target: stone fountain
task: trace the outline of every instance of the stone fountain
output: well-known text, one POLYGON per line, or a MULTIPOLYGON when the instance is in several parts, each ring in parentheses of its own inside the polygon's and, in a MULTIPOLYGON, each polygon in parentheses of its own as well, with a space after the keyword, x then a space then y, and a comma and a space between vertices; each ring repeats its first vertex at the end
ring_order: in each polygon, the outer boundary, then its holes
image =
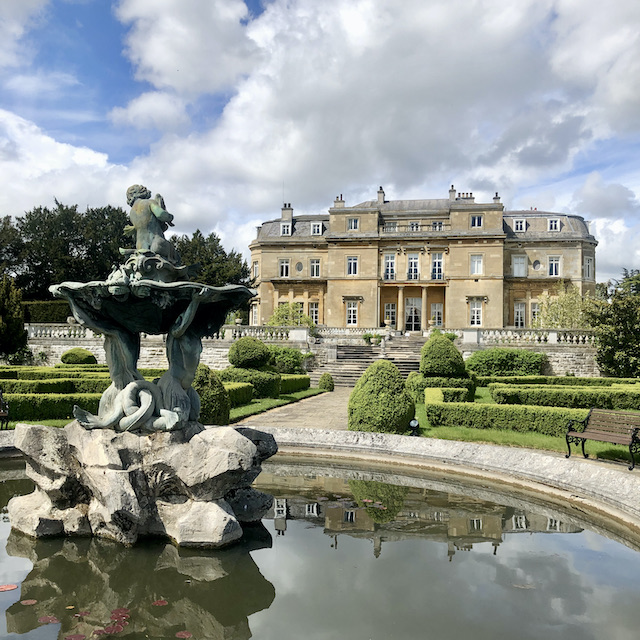
POLYGON ((239 285, 213 287, 189 281, 195 267, 183 265, 174 245, 163 236, 173 219, 159 193, 154 199, 147 188, 136 184, 127 190, 131 224, 124 233, 136 235, 136 249, 120 250, 125 262, 115 267, 105 281, 67 282, 50 287, 54 296, 68 300, 76 321, 103 335, 111 384, 101 397, 97 415, 75 406, 75 420, 62 429, 17 424, 14 443, 25 454, 27 474, 37 483, 33 494, 12 499, 8 506, 12 528, 34 537, 59 536, 98 536, 131 545, 144 536, 164 536, 180 546, 217 547, 226 545, 242 537, 242 523, 258 522, 271 504, 271 497, 250 487, 260 471, 262 462, 278 450, 272 435, 249 429, 205 426, 198 422, 201 400, 192 385, 200 358, 203 337, 217 333, 227 314, 255 295, 255 291, 239 285), (137 369, 141 333, 166 335, 167 372, 155 381, 146 381, 137 369))

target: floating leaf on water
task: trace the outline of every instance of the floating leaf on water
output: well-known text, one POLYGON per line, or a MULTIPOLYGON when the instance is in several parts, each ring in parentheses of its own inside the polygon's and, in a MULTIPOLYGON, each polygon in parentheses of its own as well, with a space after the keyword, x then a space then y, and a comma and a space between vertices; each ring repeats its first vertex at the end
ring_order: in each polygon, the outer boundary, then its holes
POLYGON ((43 616, 39 618, 38 617, 38 622, 42 624, 56 624, 60 622, 55 616, 43 616))
POLYGON ((17 585, 13 584, 3 584, 5 585, 0 585, 0 592, 4 592, 14 590, 18 588, 17 585))
POLYGON ((152 603, 152 606, 164 606, 168 605, 168 601, 164 600, 160 599, 162 600, 158 600, 152 603))
POLYGON ((33 599, 27 599, 20 601, 20 604, 27 606, 33 605, 37 603, 37 600, 33 599))
POLYGON ((122 621, 127 619, 130 617, 129 614, 125 613, 112 613, 110 617, 111 620, 118 621, 122 621))
POLYGON ((111 614, 115 614, 117 615, 124 614, 128 614, 130 613, 130 609, 126 608, 119 608, 111 611, 111 614))
POLYGON ((191 638, 192 636, 193 635, 189 632, 187 631, 180 631, 175 634, 176 639, 177 638, 191 638))
POLYGON ((90 615, 90 612, 88 611, 81 611, 74 614, 74 617, 82 617, 90 615))
POLYGON ((103 629, 96 629, 95 631, 94 629, 93 635, 98 636, 106 635, 107 632, 103 629))
POLYGON ((64 640, 85 640, 86 636, 82 634, 74 634, 66 636, 65 636, 64 640))

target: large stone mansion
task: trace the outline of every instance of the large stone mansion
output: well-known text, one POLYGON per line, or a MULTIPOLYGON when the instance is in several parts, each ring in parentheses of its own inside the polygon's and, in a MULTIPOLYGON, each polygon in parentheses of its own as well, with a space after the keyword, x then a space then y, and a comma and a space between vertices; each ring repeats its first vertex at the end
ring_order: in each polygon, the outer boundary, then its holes
POLYGON ((406 331, 424 331, 432 324, 448 328, 481 328, 528 327, 537 312, 541 293, 552 293, 560 280, 573 283, 583 293, 595 291, 595 250, 597 242, 584 219, 576 215, 531 210, 506 212, 497 192, 491 203, 476 203, 472 193, 458 193, 452 185, 448 198, 388 201, 381 186, 376 199, 348 207, 340 195, 326 214, 294 216, 291 204, 284 204, 280 218, 262 223, 251 246, 252 275, 259 296, 252 301, 250 325, 266 324, 278 304, 298 301, 317 324, 332 327, 370 328, 384 326, 406 331))

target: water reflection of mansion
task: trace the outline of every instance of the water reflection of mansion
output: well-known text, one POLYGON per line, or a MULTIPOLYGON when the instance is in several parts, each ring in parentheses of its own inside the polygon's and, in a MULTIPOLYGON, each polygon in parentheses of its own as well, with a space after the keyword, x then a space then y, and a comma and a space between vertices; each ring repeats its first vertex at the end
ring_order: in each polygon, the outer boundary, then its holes
MULTIPOLYGON (((494 555, 505 537, 520 533, 577 533, 583 530, 550 514, 521 510, 468 497, 425 489, 409 488, 402 506, 389 522, 377 522, 375 507, 362 507, 351 497, 347 480, 318 478, 316 483, 312 479, 311 484, 322 485, 324 480, 329 480, 332 490, 323 487, 323 492, 308 492, 306 497, 284 491, 275 497, 273 506, 265 518, 273 520, 277 534, 284 536, 288 520, 304 520, 323 527, 326 534, 332 538, 332 546, 337 546, 339 535, 373 540, 375 557, 380 555, 383 542, 392 542, 418 538, 427 538, 447 545, 449 561, 458 552, 471 551, 475 545, 492 544, 494 555)), ((279 482, 287 483, 288 478, 277 478, 279 482)))

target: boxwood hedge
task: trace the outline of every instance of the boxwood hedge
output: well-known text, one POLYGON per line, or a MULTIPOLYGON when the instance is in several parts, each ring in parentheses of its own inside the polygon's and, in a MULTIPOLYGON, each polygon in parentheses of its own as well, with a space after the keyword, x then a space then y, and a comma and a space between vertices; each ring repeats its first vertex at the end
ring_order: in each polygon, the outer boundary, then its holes
POLYGON ((521 405, 532 405, 558 407, 589 408, 632 410, 640 410, 640 388, 635 388, 636 385, 622 386, 613 386, 606 388, 570 387, 556 387, 548 385, 513 385, 491 384, 489 388, 492 396, 496 403, 500 404, 521 405))
POLYGON ((473 401, 475 394, 475 383, 472 378, 424 377, 421 373, 415 372, 411 372, 408 376, 406 382, 406 387, 415 403, 420 403, 424 402, 424 397, 425 389, 433 387, 456 388, 464 388, 467 401, 473 401))
POLYGON ((252 369, 248 369, 232 366, 218 372, 221 380, 231 382, 247 382, 253 385, 255 389, 255 397, 260 398, 270 397, 275 398, 279 397, 281 389, 281 377, 279 373, 268 370, 252 369))
POLYGON ((77 405, 92 413, 97 414, 99 401, 101 397, 100 393, 82 394, 6 394, 5 399, 10 403, 10 420, 28 420, 32 421, 50 419, 73 419, 73 406, 77 405))
POLYGON ((546 354, 523 349, 505 348, 496 347, 474 352, 466 361, 467 368, 479 375, 540 375, 549 362, 546 354))
POLYGON ((255 391, 253 385, 249 383, 233 382, 224 382, 223 384, 228 394, 232 409, 233 408, 250 403, 253 398, 255 391))
POLYGON ((281 394, 293 393, 299 391, 305 390, 310 388, 310 377, 307 375, 283 374, 281 376, 281 394))
POLYGON ((569 420, 584 420, 589 412, 585 409, 579 409, 522 405, 499 405, 455 402, 451 403, 429 401, 425 406, 426 415, 432 427, 445 426, 451 426, 484 429, 498 429, 525 432, 535 432, 555 436, 565 436, 569 420))
POLYGON ((584 377, 562 376, 483 376, 477 375, 476 380, 478 386, 487 386, 492 383, 519 384, 543 384, 569 386, 584 386, 607 387, 616 384, 632 384, 640 382, 639 378, 584 377))

